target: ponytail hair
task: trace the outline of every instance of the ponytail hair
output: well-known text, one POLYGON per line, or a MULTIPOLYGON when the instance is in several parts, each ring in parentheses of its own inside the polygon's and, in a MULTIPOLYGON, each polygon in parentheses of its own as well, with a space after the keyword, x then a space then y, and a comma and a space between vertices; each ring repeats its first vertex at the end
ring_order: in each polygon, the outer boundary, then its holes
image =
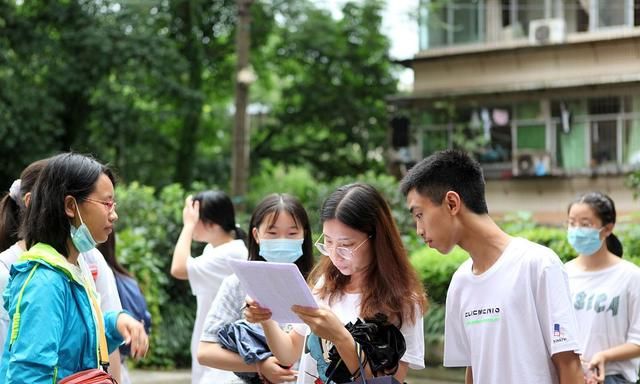
MULTIPOLYGON (((587 192, 581 196, 569 205, 569 210, 576 203, 587 204, 601 221, 603 226, 616 223, 616 214, 615 205, 612 199, 606 194, 599 192, 587 192)), ((612 233, 605 239, 607 248, 610 252, 621 258, 623 255, 623 246, 619 239, 612 233)))
POLYGON ((31 191, 41 171, 46 164, 47 159, 42 159, 34 162, 27 166, 21 173, 20 178, 13 182, 9 191, 0 201, 0 252, 6 250, 23 237, 19 234, 19 230, 23 215, 26 208, 25 201, 25 195, 31 191))
POLYGON ((7 192, 0 202, 0 252, 6 250, 19 240, 18 237, 19 222, 20 208, 18 204, 8 192, 7 192))
POLYGON ((612 253, 621 258, 622 258, 623 254, 623 248, 622 244, 618 238, 617 237, 617 236, 612 233, 606 238, 606 241, 607 249, 612 253))

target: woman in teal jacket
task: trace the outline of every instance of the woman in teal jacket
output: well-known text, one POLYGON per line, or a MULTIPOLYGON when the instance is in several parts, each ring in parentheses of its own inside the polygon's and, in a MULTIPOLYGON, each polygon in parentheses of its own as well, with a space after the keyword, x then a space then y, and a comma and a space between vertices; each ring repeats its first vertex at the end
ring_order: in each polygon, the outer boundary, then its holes
POLYGON ((95 292, 84 278, 77 263, 79 253, 92 249, 98 243, 106 240, 117 218, 114 196, 114 177, 110 170, 93 159, 79 154, 68 153, 53 157, 43 170, 32 192, 31 199, 23 224, 22 233, 29 249, 12 268, 10 280, 4 295, 6 308, 10 316, 10 328, 0 366, 0 383, 53 383, 76 372, 109 364, 100 358, 100 330, 104 328, 110 352, 123 342, 131 344, 132 356, 139 357, 144 355, 148 347, 148 340, 142 324, 126 313, 109 312, 102 315, 95 292))

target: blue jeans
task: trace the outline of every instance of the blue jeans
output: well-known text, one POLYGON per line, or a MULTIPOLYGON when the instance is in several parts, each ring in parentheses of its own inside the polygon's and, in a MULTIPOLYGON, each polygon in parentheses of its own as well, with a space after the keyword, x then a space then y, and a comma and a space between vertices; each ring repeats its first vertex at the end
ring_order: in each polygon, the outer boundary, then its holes
POLYGON ((632 382, 625 379, 623 375, 619 374, 615 374, 617 375, 609 375, 605 376, 604 384, 633 384, 632 382))

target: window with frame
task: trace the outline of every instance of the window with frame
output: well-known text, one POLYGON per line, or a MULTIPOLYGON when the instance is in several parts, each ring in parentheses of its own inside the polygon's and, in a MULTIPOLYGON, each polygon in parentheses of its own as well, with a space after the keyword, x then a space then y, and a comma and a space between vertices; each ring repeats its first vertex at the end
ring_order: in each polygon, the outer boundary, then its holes
POLYGON ((430 48, 461 44, 475 43, 484 41, 486 13, 484 0, 421 0, 419 11, 419 27, 420 49, 425 50, 430 48))

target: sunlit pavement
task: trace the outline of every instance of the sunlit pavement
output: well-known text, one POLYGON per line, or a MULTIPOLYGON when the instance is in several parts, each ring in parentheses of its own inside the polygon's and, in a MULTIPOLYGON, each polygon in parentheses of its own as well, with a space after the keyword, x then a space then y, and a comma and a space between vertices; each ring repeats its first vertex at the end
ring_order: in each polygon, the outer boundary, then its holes
MULTIPOLYGON (((131 384, 190 384, 190 371, 186 370, 167 371, 130 370, 131 384)), ((410 376, 407 380, 407 384, 455 384, 464 382, 463 377, 459 373, 449 374, 445 374, 441 373, 442 369, 428 370, 420 372, 412 372, 410 376)))

